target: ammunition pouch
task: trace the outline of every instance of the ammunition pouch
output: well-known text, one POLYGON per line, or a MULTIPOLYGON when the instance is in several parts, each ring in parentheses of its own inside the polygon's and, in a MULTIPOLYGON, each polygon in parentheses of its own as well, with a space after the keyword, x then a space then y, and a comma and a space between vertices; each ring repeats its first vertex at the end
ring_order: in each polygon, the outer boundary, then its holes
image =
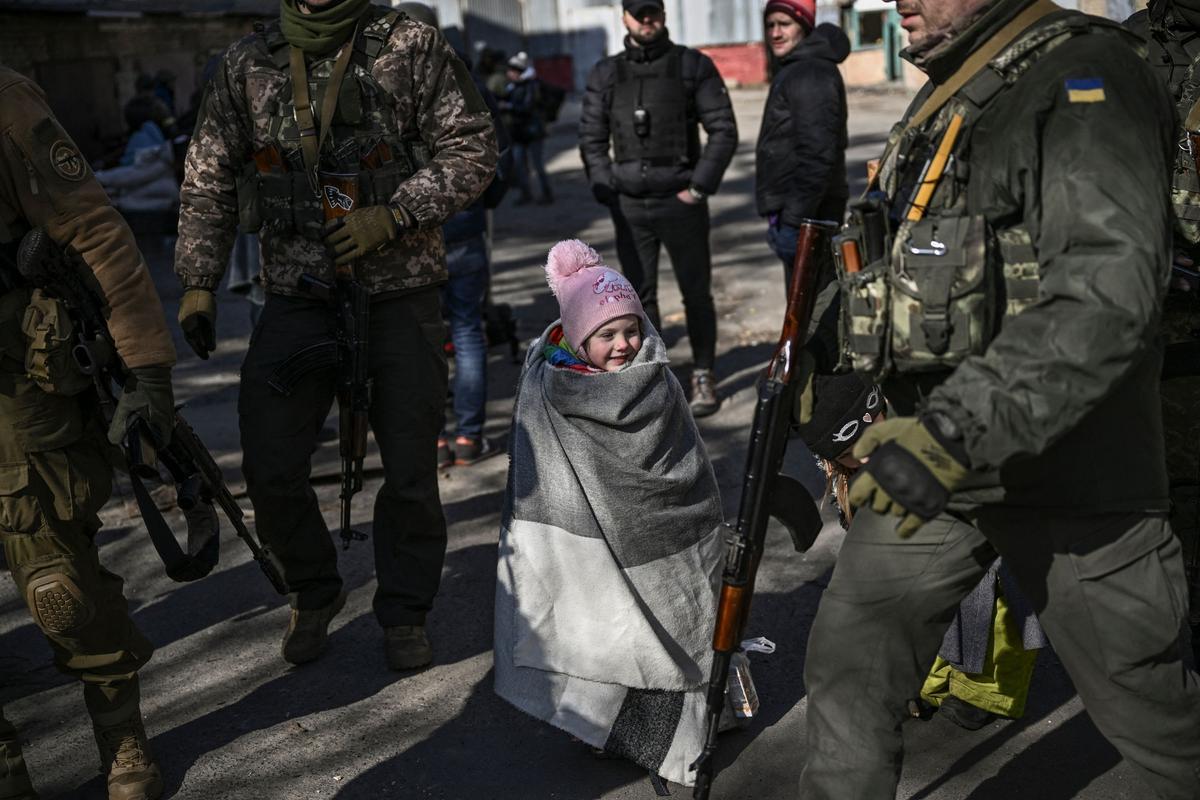
POLYGON ((994 336, 995 326, 994 298, 988 280, 993 271, 989 268, 990 232, 984 217, 976 215, 969 217, 930 217, 915 223, 904 223, 898 232, 889 279, 891 283, 891 360, 896 369, 905 372, 951 369, 970 355, 981 354, 994 336))
MULTIPOLYGON (((1000 251, 984 217, 977 216, 933 217, 902 223, 885 255, 867 263, 858 271, 848 271, 838 249, 834 249, 842 295, 842 360, 850 369, 880 378, 894 368, 902 372, 920 372, 952 369, 967 357, 983 353, 997 331, 997 288, 994 284, 1000 251)), ((841 236, 858 239, 861 252, 874 255, 878 252, 879 233, 857 211, 841 236)))
MULTIPOLYGON (((251 161, 245 167, 238 181, 239 226, 244 233, 258 232, 265 227, 276 233, 292 232, 314 241, 321 240, 326 217, 321 195, 315 194, 306 175, 298 171, 284 171, 260 172, 255 162, 251 161)), ((354 202, 354 208, 388 204, 398 187, 416 172, 417 154, 410 155, 407 145, 398 158, 375 168, 359 170, 358 175, 358 195, 354 202)))
POLYGON ((25 374, 47 393, 66 396, 79 394, 92 386, 92 379, 81 371, 73 354, 77 339, 75 325, 68 313, 66 306, 59 300, 48 296, 39 289, 34 289, 23 317, 22 331, 29 341, 25 358, 25 374))
MULTIPOLYGON (((1171 197, 1176 223, 1176 233, 1184 242, 1194 247, 1200 245, 1200 177, 1194 165, 1183 164, 1182 159, 1177 164, 1173 175, 1171 197)), ((1185 153, 1182 158, 1191 159, 1190 154, 1185 153)))

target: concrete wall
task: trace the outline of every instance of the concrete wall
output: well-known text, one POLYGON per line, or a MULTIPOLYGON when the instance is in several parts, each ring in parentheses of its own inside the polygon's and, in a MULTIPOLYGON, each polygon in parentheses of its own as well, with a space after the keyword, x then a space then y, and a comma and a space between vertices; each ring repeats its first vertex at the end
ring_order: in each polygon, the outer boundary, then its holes
POLYGON ((99 155, 124 133, 123 105, 133 96, 137 75, 169 68, 176 75, 176 112, 186 110, 208 59, 252 30, 253 18, 237 16, 171 16, 109 17, 80 14, 20 13, 0 12, 0 53, 5 64, 37 80, 46 92, 52 108, 89 159, 99 155))

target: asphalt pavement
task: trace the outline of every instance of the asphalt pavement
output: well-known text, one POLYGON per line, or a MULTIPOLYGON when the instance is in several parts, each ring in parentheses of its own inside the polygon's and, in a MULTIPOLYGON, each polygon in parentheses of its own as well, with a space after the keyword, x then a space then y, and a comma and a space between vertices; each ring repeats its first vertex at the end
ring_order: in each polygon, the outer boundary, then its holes
MULTIPOLYGON (((596 759, 584 745, 500 701, 492 691, 492 613, 498 529, 508 459, 500 456, 471 467, 446 470, 439 481, 451 535, 441 592, 428 624, 437 656, 431 668, 407 675, 386 670, 380 630, 370 610, 373 581, 370 545, 358 544, 339 556, 350 600, 333 624, 329 653, 313 665, 291 669, 279 656, 279 643, 289 612, 226 527, 221 566, 202 582, 175 585, 165 577, 123 488, 106 509, 100 543, 103 563, 123 576, 134 619, 158 649, 142 676, 145 719, 172 798, 195 800, 426 798, 515 800, 655 797, 645 772, 628 762, 596 759)), ((1042 653, 1025 718, 968 733, 941 719, 906 723, 901 798, 927 800, 1010 798, 1132 798, 1148 796, 1131 769, 1094 729, 1052 651, 1042 653)), ((783 269, 766 246, 763 223, 753 213, 754 146, 765 90, 733 91, 742 141, 720 192, 712 198, 714 289, 720 320, 718 371, 724 407, 699 424, 715 464, 727 517, 734 517, 756 380, 783 320, 783 269)), ((830 523, 811 551, 797 555, 782 528, 771 527, 748 632, 774 640, 777 653, 751 657, 762 710, 748 729, 723 736, 714 798, 794 798, 805 749, 803 668, 808 631, 841 542, 840 528, 830 523)), ((103 798, 103 785, 79 687, 54 671, 48 649, 7 576, 0 578, 0 697, 7 717, 21 728, 32 773, 43 797, 103 798)), ((575 146, 576 103, 553 128, 546 151, 557 200, 553 205, 516 207, 511 198, 494 214, 494 295, 512 306, 526 341, 557 316, 541 270, 547 250, 561 238, 583 238, 616 265, 612 228, 606 211, 592 201, 575 146)), ((235 490, 241 488, 236 411, 238 368, 251 332, 246 302, 221 291, 218 352, 206 363, 194 358, 178 335, 177 392, 201 436, 211 445, 235 490)), ((866 160, 878 155, 888 128, 908 103, 903 94, 851 94, 851 186, 862 187, 866 160)), ((505 441, 518 369, 505 350, 490 352, 487 434, 505 441)), ((678 293, 664 259, 661 301, 672 358, 686 377, 689 351, 678 293)), ((316 455, 314 483, 331 526, 337 516, 336 445, 327 441, 316 455)), ((181 292, 170 271, 170 242, 149 240, 145 246, 172 321, 181 292)), ((380 480, 374 456, 367 486, 355 501, 355 521, 369 531, 372 502, 380 480)), ((789 453, 788 470, 819 490, 810 459, 798 445, 789 453)), ((671 785, 673 796, 690 796, 690 791, 671 785)))

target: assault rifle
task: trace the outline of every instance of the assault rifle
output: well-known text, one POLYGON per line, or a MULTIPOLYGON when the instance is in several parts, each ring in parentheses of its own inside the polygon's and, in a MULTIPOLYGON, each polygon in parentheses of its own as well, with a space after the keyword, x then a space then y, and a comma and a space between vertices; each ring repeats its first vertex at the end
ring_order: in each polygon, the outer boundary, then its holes
MULTIPOLYGON (((218 464, 177 409, 170 439, 163 442, 142 420, 133 421, 123 447, 129 465, 131 479, 153 543, 173 580, 186 581, 202 578, 215 566, 219 545, 219 525, 214 523, 211 538, 183 553, 143 485, 142 479, 162 479, 151 452, 167 470, 178 489, 178 504, 187 514, 201 503, 219 506, 277 592, 284 595, 289 590, 271 553, 245 527, 242 510, 226 486, 218 464)), ((80 370, 92 378, 107 422, 118 400, 112 386, 123 387, 131 374, 119 358, 105 318, 105 305, 97 288, 89 286, 78 258, 55 243, 43 229, 33 229, 24 236, 18 252, 17 265, 21 277, 32 286, 65 304, 76 328, 76 343, 72 353, 80 370)))
POLYGON ((805 219, 800 228, 783 329, 758 390, 736 527, 729 542, 713 639, 714 654, 707 695, 705 747, 692 766, 697 772, 693 798, 704 800, 711 789, 718 732, 723 711, 731 659, 739 646, 749 612, 769 517, 776 516, 787 526, 798 552, 809 548, 822 527, 819 514, 806 489, 797 481, 780 474, 792 422, 796 393, 803 390, 799 368, 801 349, 805 343, 815 300, 815 281, 836 223, 805 219))
POLYGON ((311 372, 337 368, 337 398, 339 413, 339 446, 341 462, 341 536, 345 550, 353 540, 366 540, 367 536, 351 527, 351 504, 353 496, 363 488, 372 383, 369 374, 369 293, 350 270, 339 269, 333 285, 306 273, 300 277, 299 288, 334 305, 337 318, 335 339, 306 347, 293 354, 268 377, 268 385, 283 396, 290 396, 299 380, 311 372))

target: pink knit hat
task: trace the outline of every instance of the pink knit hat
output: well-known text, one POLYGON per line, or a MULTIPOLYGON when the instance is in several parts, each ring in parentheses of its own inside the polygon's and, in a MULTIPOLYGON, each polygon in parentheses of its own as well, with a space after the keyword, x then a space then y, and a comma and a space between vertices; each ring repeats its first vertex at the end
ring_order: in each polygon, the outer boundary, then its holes
POLYGON ((577 353, 582 353, 583 344, 590 335, 610 320, 632 313, 645 322, 645 314, 638 295, 628 280, 618 272, 603 264, 601 256, 592 248, 580 240, 566 240, 558 243, 550 250, 546 266, 547 282, 558 300, 566 340, 577 353))

